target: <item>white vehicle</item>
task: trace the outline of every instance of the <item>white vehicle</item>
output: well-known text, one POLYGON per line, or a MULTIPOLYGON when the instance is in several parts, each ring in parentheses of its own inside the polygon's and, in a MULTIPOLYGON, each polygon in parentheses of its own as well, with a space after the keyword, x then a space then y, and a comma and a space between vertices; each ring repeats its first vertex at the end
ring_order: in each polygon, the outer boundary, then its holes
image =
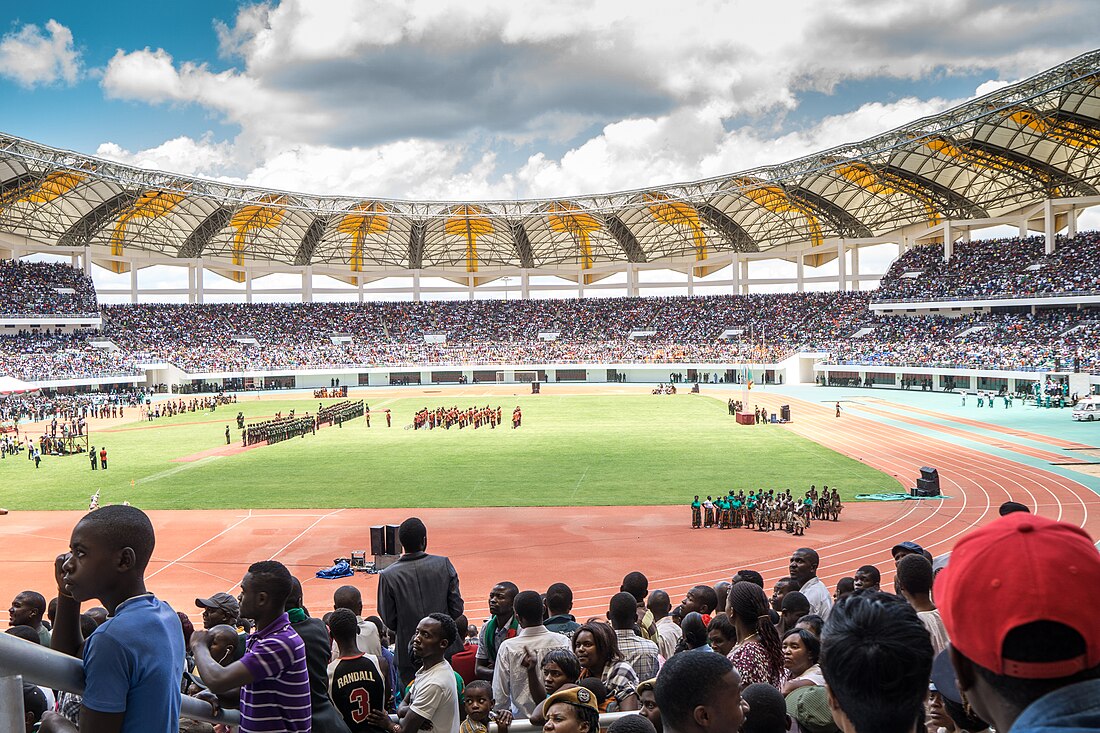
POLYGON ((1072 416, 1073 420, 1078 421, 1091 421, 1100 420, 1100 396, 1096 395, 1080 399, 1073 409, 1072 416))

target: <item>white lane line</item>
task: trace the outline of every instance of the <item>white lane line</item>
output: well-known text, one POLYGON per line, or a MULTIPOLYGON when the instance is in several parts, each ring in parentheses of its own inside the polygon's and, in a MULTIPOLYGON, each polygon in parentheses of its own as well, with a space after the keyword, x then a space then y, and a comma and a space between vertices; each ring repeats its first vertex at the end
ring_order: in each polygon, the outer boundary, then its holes
POLYGON ((151 579, 163 571, 171 567, 230 531, 246 521, 251 517, 251 509, 249 514, 212 537, 203 542, 186 553, 180 556, 163 567, 147 575, 145 579, 151 579))

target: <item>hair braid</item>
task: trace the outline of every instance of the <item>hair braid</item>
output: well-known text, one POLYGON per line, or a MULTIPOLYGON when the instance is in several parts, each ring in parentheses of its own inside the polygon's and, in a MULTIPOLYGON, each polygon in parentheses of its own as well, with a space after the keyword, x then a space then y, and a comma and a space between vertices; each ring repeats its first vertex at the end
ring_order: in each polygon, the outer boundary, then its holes
POLYGON ((733 611, 748 628, 755 628, 758 640, 766 654, 769 674, 776 679, 782 674, 783 662, 781 641, 768 613, 768 601, 763 589, 751 582, 738 582, 730 590, 730 605, 733 611))

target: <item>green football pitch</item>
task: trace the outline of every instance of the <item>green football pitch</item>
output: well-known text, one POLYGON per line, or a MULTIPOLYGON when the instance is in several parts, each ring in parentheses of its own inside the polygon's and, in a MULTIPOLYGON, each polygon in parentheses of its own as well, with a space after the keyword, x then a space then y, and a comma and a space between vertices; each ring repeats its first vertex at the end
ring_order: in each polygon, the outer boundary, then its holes
POLYGON ((696 395, 656 396, 461 396, 444 393, 438 395, 368 400, 375 413, 369 430, 361 419, 302 438, 227 455, 212 455, 185 462, 175 460, 225 448, 224 432, 227 422, 238 445, 235 415, 240 409, 249 420, 291 410, 315 412, 318 399, 242 400, 239 404, 93 432, 90 442, 109 450, 109 471, 91 471, 85 456, 45 457, 39 470, 22 455, 0 462, 0 504, 10 509, 87 509, 90 495, 100 489, 102 503, 130 502, 146 509, 287 508, 608 505, 687 504, 695 493, 705 496, 734 489, 771 488, 804 492, 811 484, 837 486, 848 500, 856 494, 900 490, 895 479, 777 426, 737 428, 722 402, 696 395), (417 408, 454 405, 502 405, 506 426, 426 431, 407 429, 417 408), (523 427, 513 431, 509 417, 516 403, 523 409, 523 427), (393 426, 387 429, 381 411, 392 409, 393 426))

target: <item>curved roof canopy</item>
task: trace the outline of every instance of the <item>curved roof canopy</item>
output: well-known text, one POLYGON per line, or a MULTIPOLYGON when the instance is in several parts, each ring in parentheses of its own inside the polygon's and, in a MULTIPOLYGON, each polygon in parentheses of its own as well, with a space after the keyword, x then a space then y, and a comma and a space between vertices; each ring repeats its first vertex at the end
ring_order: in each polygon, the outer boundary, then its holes
POLYGON ((1015 85, 873 138, 783 163, 710 179, 632 191, 544 200, 428 202, 310 195, 241 186, 141 169, 58 149, 0 134, 0 231, 48 247, 90 247, 94 260, 119 272, 172 258, 203 258, 207 265, 241 282, 246 264, 293 271, 310 264, 327 274, 355 283, 422 269, 476 284, 517 268, 578 273, 615 270, 629 263, 663 262, 705 273, 729 263, 728 253, 822 247, 816 263, 835 255, 836 248, 823 246, 828 239, 883 236, 914 224, 998 216, 1049 198, 1097 196, 1100 181, 1100 49, 1081 56, 1015 85))

